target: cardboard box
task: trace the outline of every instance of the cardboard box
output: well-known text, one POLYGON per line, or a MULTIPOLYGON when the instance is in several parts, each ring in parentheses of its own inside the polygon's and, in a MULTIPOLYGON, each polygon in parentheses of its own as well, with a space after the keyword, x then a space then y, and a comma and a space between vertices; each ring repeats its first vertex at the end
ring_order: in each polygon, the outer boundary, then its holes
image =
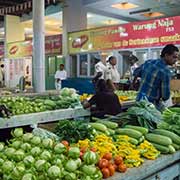
POLYGON ((174 91, 180 90, 180 80, 179 79, 177 80, 173 79, 172 81, 171 79, 170 86, 171 90, 174 91))

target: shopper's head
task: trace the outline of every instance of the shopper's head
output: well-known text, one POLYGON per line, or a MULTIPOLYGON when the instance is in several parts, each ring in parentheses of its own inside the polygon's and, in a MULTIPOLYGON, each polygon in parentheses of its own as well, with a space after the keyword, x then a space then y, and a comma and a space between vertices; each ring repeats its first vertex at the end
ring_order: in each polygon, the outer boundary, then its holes
POLYGON ((104 79, 99 79, 97 82, 96 86, 96 90, 100 92, 107 91, 107 87, 106 82, 104 79))
POLYGON ((117 90, 116 89, 115 85, 114 85, 112 80, 111 79, 107 79, 109 80, 106 80, 106 85, 108 90, 113 91, 117 90))
POLYGON ((133 66, 138 60, 138 59, 135 55, 131 54, 130 54, 128 58, 129 61, 131 66, 133 66))
POLYGON ((166 45, 163 49, 161 53, 161 58, 163 58, 165 60, 166 64, 171 65, 175 64, 175 63, 178 59, 179 49, 177 47, 172 44, 167 44, 169 45, 166 45))
POLYGON ((64 70, 64 64, 60 64, 59 67, 61 71, 64 70))
POLYGON ((4 68, 4 64, 1 64, 1 68, 4 68))
POLYGON ((108 60, 111 65, 113 66, 117 64, 117 61, 115 56, 110 56, 108 60))

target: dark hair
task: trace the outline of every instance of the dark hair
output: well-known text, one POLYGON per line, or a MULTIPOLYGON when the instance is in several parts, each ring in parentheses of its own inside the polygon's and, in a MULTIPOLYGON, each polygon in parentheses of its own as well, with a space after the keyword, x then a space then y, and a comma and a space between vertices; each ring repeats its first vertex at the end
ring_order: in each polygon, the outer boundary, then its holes
POLYGON ((171 55, 172 54, 175 52, 179 52, 179 50, 176 46, 172 44, 169 44, 165 46, 161 52, 161 56, 160 54, 161 58, 165 57, 165 54, 171 55))
POLYGON ((110 56, 108 59, 108 62, 110 62, 117 57, 114 56, 110 56))
POLYGON ((97 91, 102 92, 103 91, 107 91, 107 87, 106 82, 104 79, 99 79, 97 82, 96 86, 97 90, 97 91))
POLYGON ((59 65, 64 67, 64 64, 61 64, 59 65))
POLYGON ((132 62, 136 62, 140 60, 135 56, 136 55, 131 54, 130 54, 128 58, 129 61, 132 62))
POLYGON ((4 64, 1 64, 1 68, 4 68, 4 64))

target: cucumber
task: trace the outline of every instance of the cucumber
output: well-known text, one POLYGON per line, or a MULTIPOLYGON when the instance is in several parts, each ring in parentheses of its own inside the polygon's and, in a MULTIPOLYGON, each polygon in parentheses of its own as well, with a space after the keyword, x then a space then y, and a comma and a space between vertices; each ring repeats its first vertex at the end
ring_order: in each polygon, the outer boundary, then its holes
POLYGON ((44 102, 44 105, 50 106, 54 108, 56 105, 56 103, 54 101, 46 99, 44 102))
POLYGON ((139 143, 140 143, 144 141, 145 137, 143 136, 141 137, 140 137, 139 141, 138 139, 139 143))
POLYGON ((95 128, 95 129, 103 132, 107 131, 107 127, 103 124, 99 123, 90 123, 91 127, 95 128))
POLYGON ((147 134, 148 133, 148 129, 144 127, 136 126, 130 125, 126 125, 125 128, 128 128, 136 130, 142 133, 143 134, 147 134))
POLYGON ((140 139, 142 137, 142 133, 139 132, 139 131, 132 129, 128 128, 124 128, 120 129, 121 128, 117 129, 114 131, 118 134, 123 135, 128 135, 128 136, 136 139, 140 139))
POLYGON ((162 153, 166 154, 169 153, 169 147, 168 147, 154 143, 152 143, 155 148, 162 153))
POLYGON ((172 146, 176 149, 174 150, 179 150, 180 148, 180 146, 174 143, 172 143, 172 146))
POLYGON ((108 128, 108 133, 109 131, 110 135, 114 135, 115 134, 115 130, 108 128))
POLYGON ((118 127, 118 124, 117 123, 106 120, 98 120, 95 122, 99 123, 103 123, 102 124, 106 125, 107 128, 114 129, 118 127))
POLYGON ((137 139, 130 137, 130 140, 129 141, 131 144, 138 145, 138 143, 139 143, 137 139))
POLYGON ((171 145, 167 146, 169 147, 169 153, 173 154, 174 153, 176 152, 175 148, 171 145))
POLYGON ((172 138, 170 139, 174 142, 173 143, 180 145, 180 137, 176 134, 167 130, 161 129, 155 129, 153 132, 153 133, 163 135, 167 137, 172 138))
POLYGON ((146 134, 145 137, 148 141, 158 144, 166 146, 170 146, 168 145, 172 144, 172 140, 168 137, 162 135, 150 133, 148 134, 146 134))

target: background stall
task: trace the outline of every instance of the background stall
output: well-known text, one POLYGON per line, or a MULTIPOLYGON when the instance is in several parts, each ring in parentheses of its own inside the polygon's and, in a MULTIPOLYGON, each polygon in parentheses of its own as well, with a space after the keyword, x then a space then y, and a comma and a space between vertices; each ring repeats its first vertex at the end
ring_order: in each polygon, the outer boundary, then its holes
POLYGON ((139 65, 145 62, 146 60, 151 59, 159 58, 161 50, 167 43, 172 43, 180 47, 180 37, 179 39, 180 29, 178 23, 180 19, 180 15, 175 17, 172 17, 153 20, 137 22, 130 23, 119 25, 104 27, 76 32, 69 33, 68 39, 69 41, 70 66, 70 77, 74 78, 73 83, 65 83, 66 86, 71 87, 71 86, 76 87, 80 90, 80 86, 76 86, 76 79, 81 80, 86 87, 89 86, 88 91, 91 91, 91 86, 85 83, 90 80, 94 75, 94 64, 97 62, 95 57, 99 56, 101 60, 103 54, 110 55, 114 55, 118 59, 117 66, 121 76, 122 82, 126 82, 128 80, 130 65, 128 58, 130 54, 134 55, 139 59, 138 64, 139 65))
MULTIPOLYGON (((19 83, 19 81, 22 76, 25 77, 26 82, 26 86, 27 85, 31 87, 33 86, 32 67, 32 59, 33 61, 32 52, 32 40, 28 40, 26 41, 9 43, 7 49, 8 57, 5 61, 5 65, 6 87, 13 88, 17 87, 19 83)), ((46 59, 45 64, 46 72, 45 70, 46 76, 46 90, 53 89, 55 89, 54 84, 54 75, 56 71, 61 63, 64 64, 64 59, 62 55, 62 35, 57 35, 53 36, 49 36, 45 37, 45 47, 46 59)))

